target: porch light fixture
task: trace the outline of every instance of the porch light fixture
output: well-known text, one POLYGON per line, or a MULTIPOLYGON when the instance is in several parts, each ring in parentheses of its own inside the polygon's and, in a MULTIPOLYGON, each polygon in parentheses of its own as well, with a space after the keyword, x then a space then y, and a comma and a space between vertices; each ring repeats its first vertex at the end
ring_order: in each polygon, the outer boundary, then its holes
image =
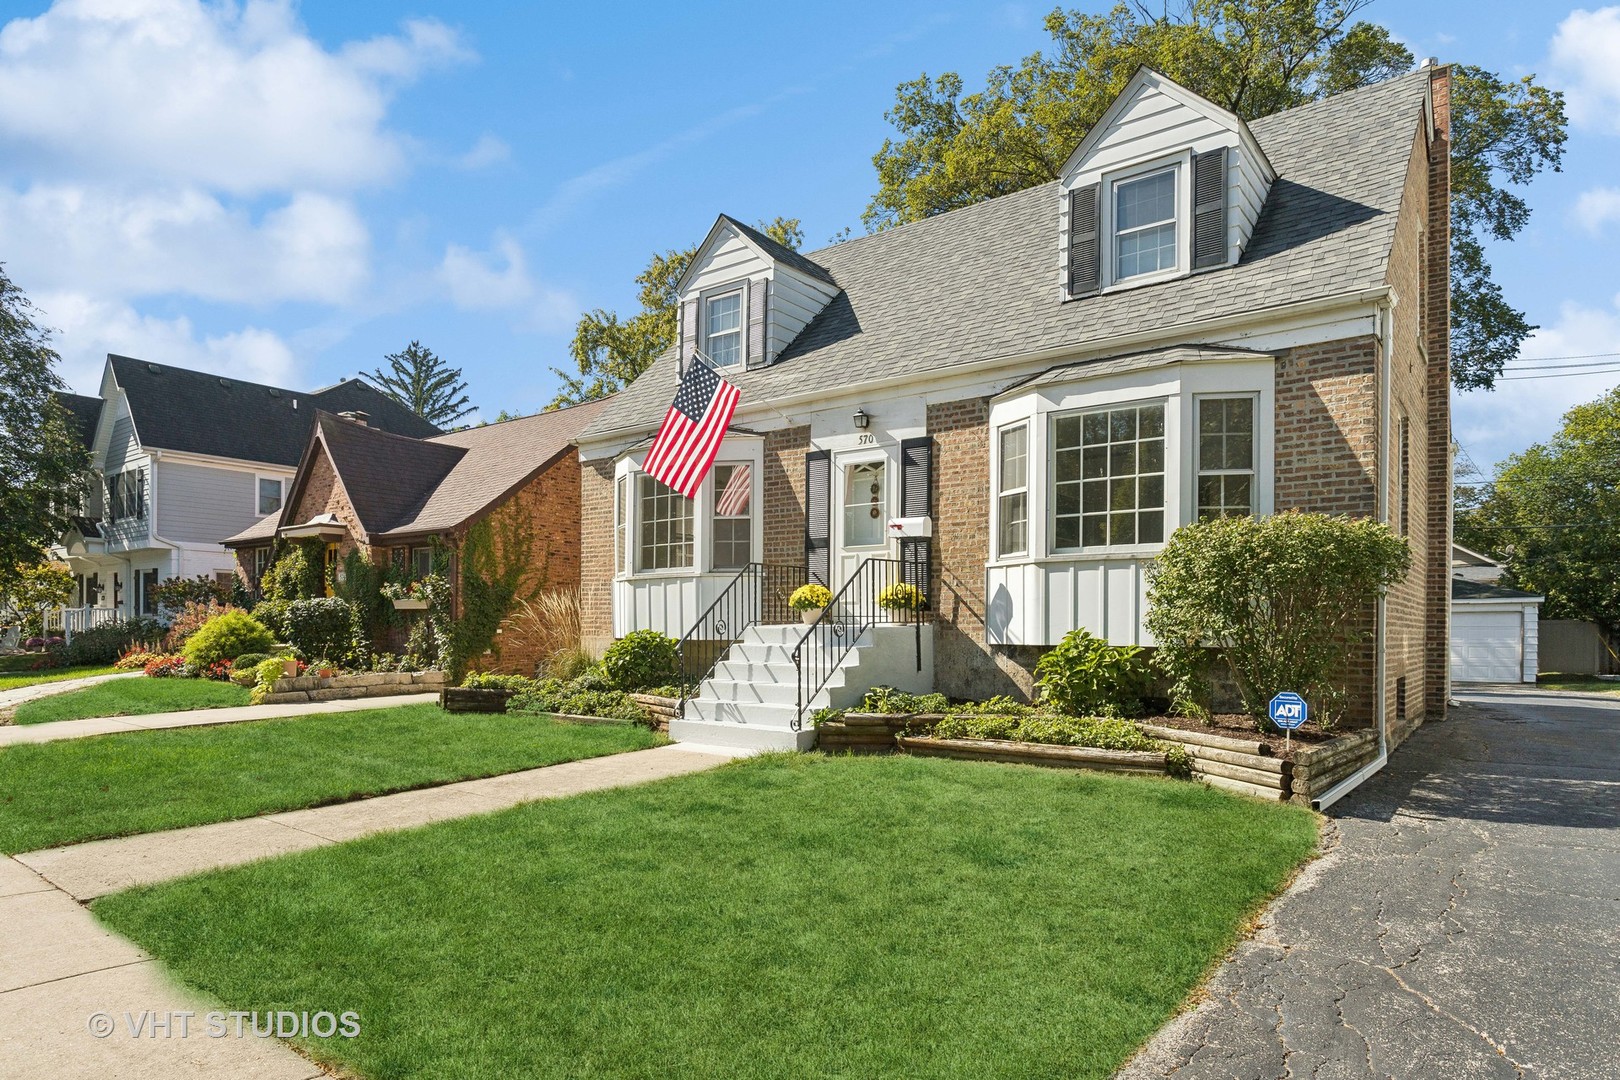
POLYGON ((870 416, 861 409, 857 409, 853 415, 853 422, 856 429, 863 430, 868 428, 870 420, 870 416))

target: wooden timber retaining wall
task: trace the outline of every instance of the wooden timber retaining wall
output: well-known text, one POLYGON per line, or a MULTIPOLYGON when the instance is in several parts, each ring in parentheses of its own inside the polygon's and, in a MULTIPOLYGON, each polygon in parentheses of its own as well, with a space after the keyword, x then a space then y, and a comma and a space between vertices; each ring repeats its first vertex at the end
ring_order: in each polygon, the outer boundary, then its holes
POLYGON ((629 696, 639 705, 648 712, 652 720, 654 730, 667 733, 670 721, 679 718, 679 699, 647 694, 634 693, 629 696))
POLYGON ((262 700, 261 704, 278 704, 357 699, 417 693, 439 693, 445 688, 445 673, 441 671, 416 672, 388 672, 341 675, 325 678, 309 675, 278 678, 262 700))

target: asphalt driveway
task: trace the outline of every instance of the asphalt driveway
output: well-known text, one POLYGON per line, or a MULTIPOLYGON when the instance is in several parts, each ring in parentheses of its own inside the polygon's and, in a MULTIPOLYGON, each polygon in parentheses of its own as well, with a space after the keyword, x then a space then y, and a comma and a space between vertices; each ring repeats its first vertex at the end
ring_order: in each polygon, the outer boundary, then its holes
POLYGON ((1482 689, 1462 690, 1447 722, 1422 727, 1379 774, 1334 809, 1337 844, 1270 913, 1267 925, 1218 972, 1202 1005, 1167 1027, 1121 1077, 1359 1080, 1363 1078, 1620 1078, 1620 698, 1482 689))

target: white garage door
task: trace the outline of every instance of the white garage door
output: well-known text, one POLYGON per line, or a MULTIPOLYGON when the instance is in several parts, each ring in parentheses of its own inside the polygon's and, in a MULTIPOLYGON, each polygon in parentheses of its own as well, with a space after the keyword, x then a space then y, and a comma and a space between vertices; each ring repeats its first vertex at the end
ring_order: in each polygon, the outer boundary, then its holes
POLYGON ((1519 682, 1522 678, 1521 628, 1522 616, 1517 612, 1479 612, 1453 611, 1450 651, 1451 678, 1459 682, 1519 682))

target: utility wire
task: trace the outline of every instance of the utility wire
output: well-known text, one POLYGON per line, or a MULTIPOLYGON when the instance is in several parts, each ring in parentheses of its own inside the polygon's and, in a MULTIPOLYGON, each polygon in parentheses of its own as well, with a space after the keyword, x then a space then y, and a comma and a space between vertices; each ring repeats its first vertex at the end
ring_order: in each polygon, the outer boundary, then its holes
POLYGON ((1615 373, 1620 373, 1620 366, 1585 370, 1557 372, 1547 374, 1525 375, 1504 375, 1499 378, 1504 381, 1512 381, 1532 379, 1544 379, 1615 373))

